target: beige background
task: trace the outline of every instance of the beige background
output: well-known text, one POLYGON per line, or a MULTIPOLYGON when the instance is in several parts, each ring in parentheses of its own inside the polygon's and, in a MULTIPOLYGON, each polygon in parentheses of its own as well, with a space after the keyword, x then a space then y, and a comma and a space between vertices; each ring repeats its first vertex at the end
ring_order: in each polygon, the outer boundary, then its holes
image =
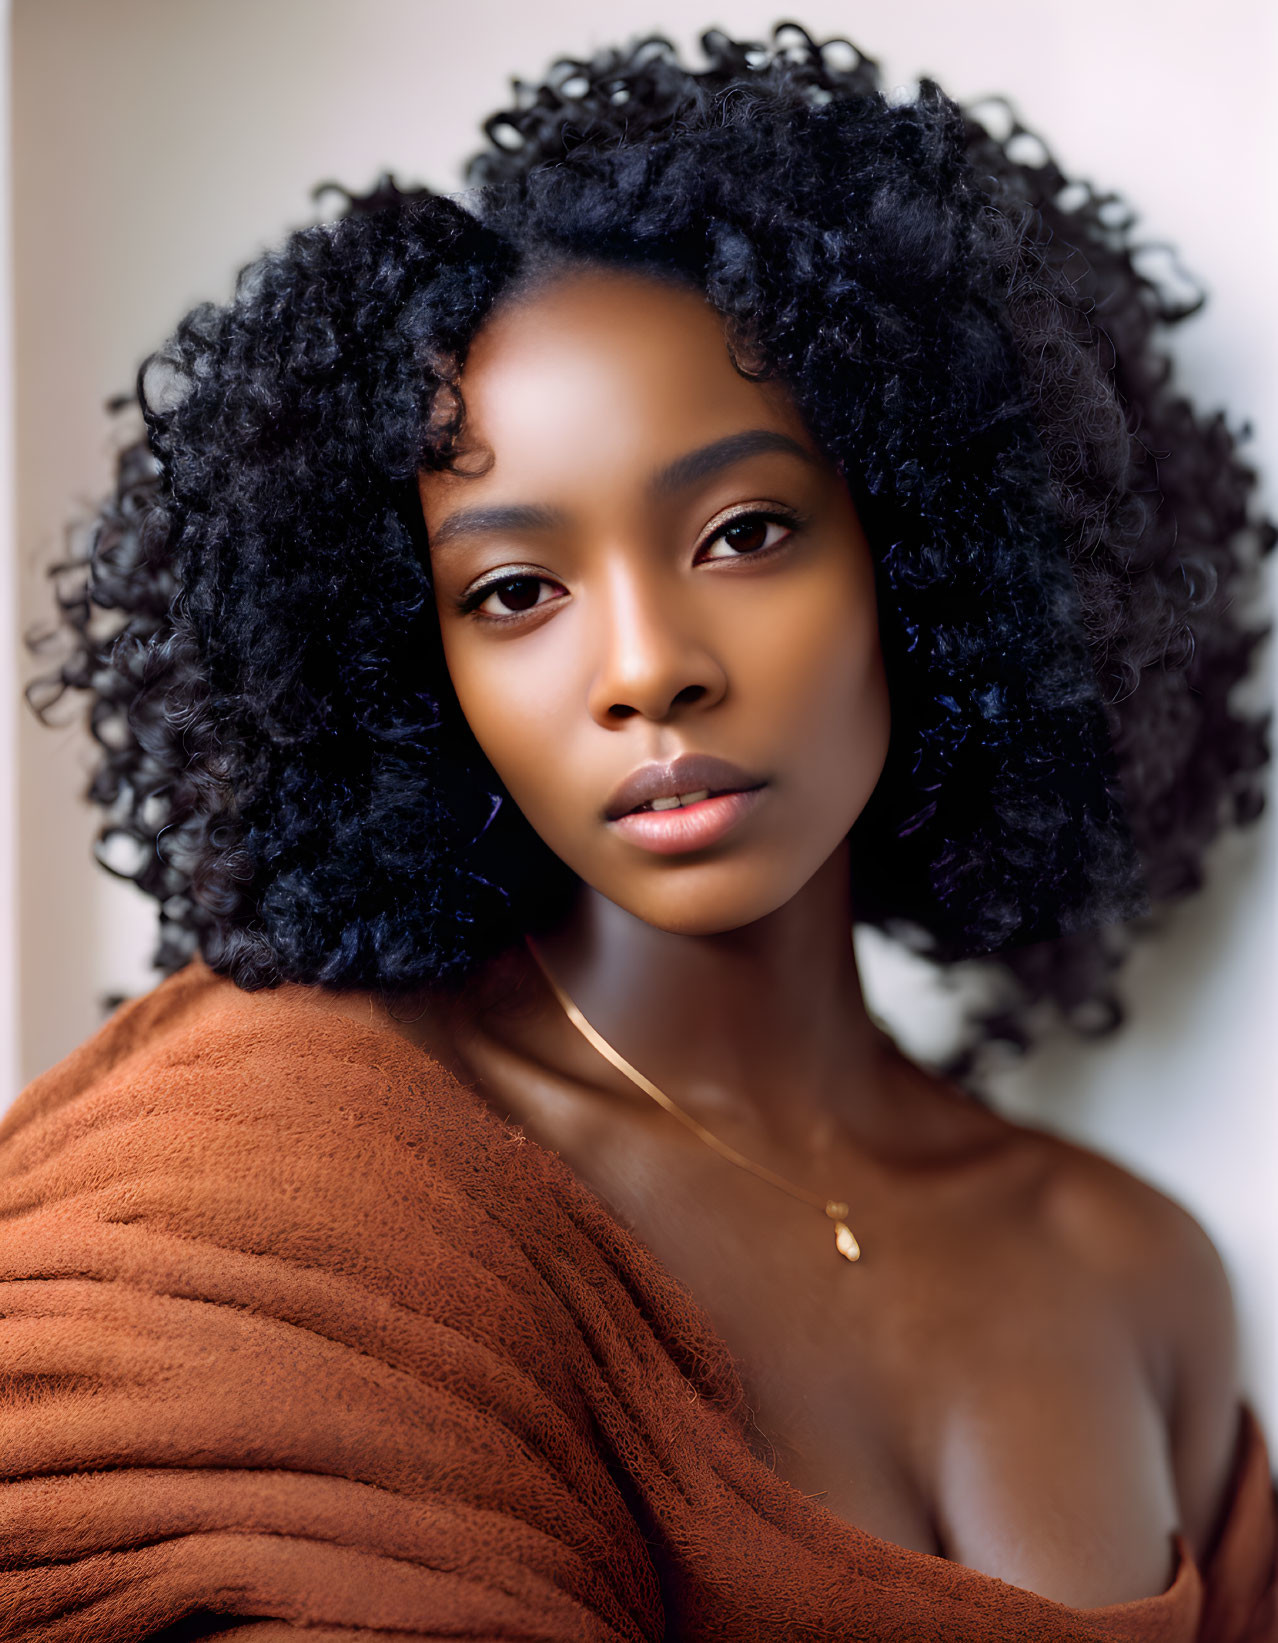
MULTIPOLYGON (((137 362, 194 300, 228 296, 235 267, 310 215, 309 187, 329 175, 362 187, 383 168, 453 189, 482 115, 503 99, 507 74, 538 75, 550 58, 658 27, 684 42, 705 21, 757 36, 775 19, 772 7, 725 0, 703 14, 652 4, 391 0, 18 0, 12 10, 14 295, 12 400, 0 405, 0 483, 16 469, 0 664, 15 678, 17 625, 48 613, 41 568, 60 552, 63 522, 107 483, 112 438, 101 402, 131 384, 137 362)), ((1212 6, 1115 0, 1090 13, 1072 0, 885 0, 837 6, 813 1, 802 19, 817 33, 846 33, 884 62, 890 85, 930 71, 957 97, 1009 91, 1071 169, 1122 189, 1141 210, 1150 238, 1173 237, 1214 298, 1178 344, 1183 380, 1208 406, 1223 403, 1256 423, 1255 461, 1278 477, 1278 240, 1272 179, 1278 154, 1278 10, 1267 0, 1222 0, 1212 6)), ((1108 1150, 1188 1203, 1211 1230, 1232 1272, 1243 1317, 1247 1385, 1278 1432, 1278 1368, 1274 1345, 1278 1256, 1278 1136, 1275 1131, 1274 827, 1270 821, 1215 852, 1208 892, 1181 908, 1128 970, 1133 1020, 1120 1039, 1097 1048, 1056 1044, 1000 1080, 1005 1105, 1108 1150)), ((89 754, 78 728, 47 732, 11 711, 0 715, 0 927, 10 936, 0 966, 0 1035, 11 1085, 57 1060, 98 1023, 103 993, 149 986, 150 908, 89 864, 92 819, 77 801, 89 754), (16 882, 19 917, 5 917, 16 882)), ((861 944, 873 1000, 923 1052, 942 1043, 952 1006, 904 959, 867 939, 861 944)))

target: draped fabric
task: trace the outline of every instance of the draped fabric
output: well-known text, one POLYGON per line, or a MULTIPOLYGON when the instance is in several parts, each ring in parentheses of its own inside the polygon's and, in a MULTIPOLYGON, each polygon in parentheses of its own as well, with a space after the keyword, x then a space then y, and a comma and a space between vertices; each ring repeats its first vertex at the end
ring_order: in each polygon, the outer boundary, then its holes
POLYGON ((40 1643, 128 1643, 228 1635, 261 1643, 368 1639, 756 1643, 769 1639, 1146 1640, 1162 1643, 1251 1643, 1278 1638, 1274 1567, 1278 1522, 1264 1439, 1244 1405, 1227 1523, 1201 1570, 1178 1536, 1174 1582, 1157 1598, 1077 1611, 945 1560, 900 1548, 850 1526, 771 1472, 747 1441, 744 1395, 729 1353, 685 1290, 566 1167, 401 1037, 373 1004, 363 1025, 312 987, 244 994, 197 962, 118 1012, 97 1035, 26 1090, 0 1126, 0 1637, 40 1643))

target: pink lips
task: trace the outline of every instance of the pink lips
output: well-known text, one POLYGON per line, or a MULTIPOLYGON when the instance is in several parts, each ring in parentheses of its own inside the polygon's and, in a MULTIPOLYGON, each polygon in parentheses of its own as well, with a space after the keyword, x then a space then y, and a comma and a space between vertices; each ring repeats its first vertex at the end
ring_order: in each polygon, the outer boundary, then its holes
POLYGON ((677 854, 703 849, 719 841, 756 806, 767 783, 763 779, 723 759, 708 754, 688 752, 666 763, 655 762, 635 768, 614 790, 604 810, 604 819, 631 843, 658 854, 677 854), (690 804, 670 804, 673 799, 696 794, 707 795, 690 804))
POLYGON ((718 842, 753 808, 762 795, 762 787, 717 794, 690 805, 659 811, 634 811, 613 820, 610 825, 630 842, 657 854, 677 854, 702 849, 718 842))

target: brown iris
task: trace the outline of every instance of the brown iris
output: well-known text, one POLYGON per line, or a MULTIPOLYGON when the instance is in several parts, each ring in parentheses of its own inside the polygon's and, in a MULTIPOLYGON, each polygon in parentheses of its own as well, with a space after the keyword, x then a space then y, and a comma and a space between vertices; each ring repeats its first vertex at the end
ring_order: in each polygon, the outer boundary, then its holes
POLYGON ((721 539, 733 548, 743 552, 754 551, 764 546, 770 522, 761 516, 753 516, 734 523, 721 532, 721 539))
POLYGON ((489 592, 497 594, 502 604, 512 611, 522 611, 530 609, 537 604, 541 582, 539 578, 531 576, 518 576, 502 582, 494 587, 490 587, 489 592))

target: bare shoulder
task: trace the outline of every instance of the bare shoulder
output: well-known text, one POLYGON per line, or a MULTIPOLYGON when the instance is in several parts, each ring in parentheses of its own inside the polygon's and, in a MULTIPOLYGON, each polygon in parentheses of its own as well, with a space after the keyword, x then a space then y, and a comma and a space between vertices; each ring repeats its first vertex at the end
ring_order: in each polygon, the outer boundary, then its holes
POLYGON ((1238 1431, 1240 1393, 1235 1310, 1227 1273, 1213 1242, 1198 1220, 1176 1200, 1112 1160, 1079 1145, 1045 1134, 1043 1140, 1049 1166, 1043 1204, 1051 1231, 1111 1290, 1133 1329, 1167 1425, 1169 1449, 1181 1507, 1183 1532, 1199 1557, 1210 1548, 1225 1505, 1238 1431))

